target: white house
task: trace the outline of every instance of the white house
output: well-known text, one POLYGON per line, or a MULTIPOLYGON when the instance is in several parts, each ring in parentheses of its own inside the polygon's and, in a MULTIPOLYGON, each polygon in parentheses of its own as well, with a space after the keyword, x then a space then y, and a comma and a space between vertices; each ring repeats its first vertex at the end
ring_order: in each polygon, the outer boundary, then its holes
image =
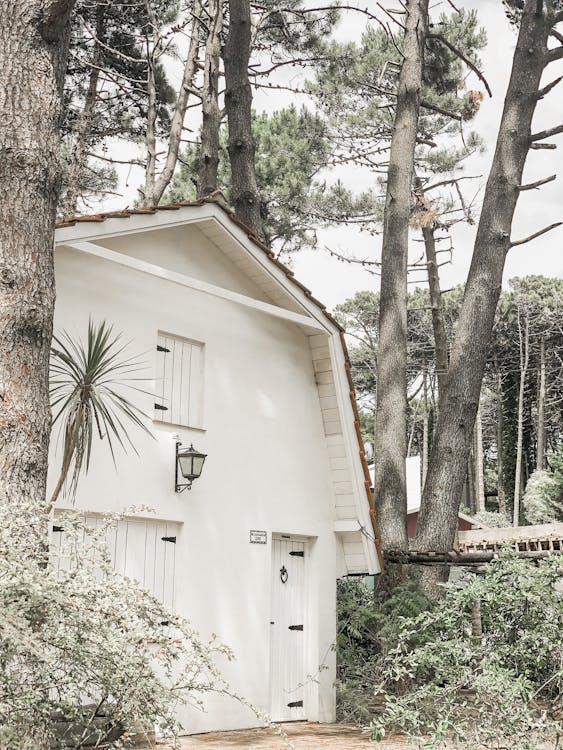
MULTIPOLYGON (((154 210, 136 210, 79 218, 59 224, 56 233, 57 300, 54 329, 83 337, 89 318, 108 321, 132 343, 130 348, 147 362, 147 394, 130 395, 152 419, 153 439, 139 431, 135 438, 139 453, 119 454, 117 471, 103 445, 94 446, 91 470, 79 483, 76 505, 93 517, 134 505, 153 507, 155 514, 140 513, 119 524, 114 544, 115 568, 140 581, 206 634, 216 633, 237 655, 224 674, 236 692, 275 720, 305 719, 328 722, 335 720, 334 661, 336 578, 349 574, 377 573, 380 569, 377 529, 342 329, 303 285, 233 217, 218 194, 208 199, 154 210), (176 440, 191 445, 208 455, 202 472, 190 492, 175 492, 176 440)), ((179 709, 187 733, 248 727, 260 723, 254 714, 238 702, 217 696, 207 701, 207 713, 179 709)), ((53 435, 50 482, 53 486, 61 462, 53 435)), ((65 498, 61 498, 56 513, 64 513, 65 498)))

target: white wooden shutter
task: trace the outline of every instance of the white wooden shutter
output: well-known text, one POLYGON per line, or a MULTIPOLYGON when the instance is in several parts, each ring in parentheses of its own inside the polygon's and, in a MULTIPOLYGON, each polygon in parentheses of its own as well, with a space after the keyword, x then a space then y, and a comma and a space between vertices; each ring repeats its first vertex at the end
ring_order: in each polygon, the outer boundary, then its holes
POLYGON ((157 343, 157 359, 155 397, 155 420, 173 424, 197 427, 202 427, 203 375, 203 344, 174 336, 159 333, 157 343))
MULTIPOLYGON (((109 527, 106 536, 107 549, 114 569, 118 574, 136 581, 170 609, 174 608, 176 542, 180 528, 178 524, 170 522, 161 522, 144 519, 123 519, 109 527)), ((55 569, 63 571, 70 569, 70 559, 65 545, 64 530, 64 514, 60 514, 52 527, 50 545, 50 563, 55 569)), ((85 520, 85 526, 94 529, 106 523, 103 518, 96 516, 88 516, 85 520)))

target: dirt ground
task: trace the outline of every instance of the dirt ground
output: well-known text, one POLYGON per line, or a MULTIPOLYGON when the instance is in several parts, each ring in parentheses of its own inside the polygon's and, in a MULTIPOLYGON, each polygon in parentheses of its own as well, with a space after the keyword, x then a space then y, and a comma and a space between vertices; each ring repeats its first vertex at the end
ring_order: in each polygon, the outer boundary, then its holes
MULTIPOLYGON (((259 729, 201 734, 182 738, 179 743, 180 750, 233 750, 237 748, 249 750, 315 750, 319 749, 346 750, 408 750, 413 747, 399 737, 380 743, 371 742, 368 737, 354 726, 339 724, 320 724, 309 722, 294 722, 280 725, 281 734, 276 734, 276 729, 259 729)), ((171 746, 160 742, 157 747, 166 750, 171 746)))

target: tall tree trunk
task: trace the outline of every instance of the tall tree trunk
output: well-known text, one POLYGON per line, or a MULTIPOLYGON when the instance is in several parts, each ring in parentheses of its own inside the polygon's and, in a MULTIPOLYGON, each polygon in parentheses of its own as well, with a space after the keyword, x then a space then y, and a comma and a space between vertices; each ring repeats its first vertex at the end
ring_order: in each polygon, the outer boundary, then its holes
POLYGON ((536 462, 536 469, 540 470, 545 468, 546 439, 545 416, 546 384, 546 369, 545 346, 545 334, 542 334, 540 341, 540 356, 539 371, 537 423, 537 439, 536 462))
POLYGON ((252 29, 249 0, 229 0, 229 30, 223 53, 226 89, 225 94, 225 105, 228 123, 228 148, 231 170, 232 200, 236 215, 258 238, 264 238, 260 207, 260 198, 257 185, 255 169, 255 148, 252 130, 251 108, 252 104, 252 93, 248 73, 252 29))
POLYGON ((467 469, 467 485, 468 505, 470 512, 472 515, 477 512, 477 503, 476 498, 477 494, 475 476, 475 464, 474 445, 472 445, 469 453, 467 469))
POLYGON ((426 364, 423 371, 423 399, 424 403, 423 428, 422 463, 422 488, 426 480, 428 468, 429 442, 429 418, 428 385, 428 378, 426 364))
MULTIPOLYGON (((436 248, 435 230, 433 226, 422 226, 422 232, 425 250, 433 330, 434 342, 434 355, 438 384, 438 402, 445 389, 448 366, 448 340, 444 317, 436 248)), ((424 189, 421 181, 417 175, 415 179, 415 189, 422 199, 424 198, 424 189)))
POLYGON ((417 132, 425 44, 428 20, 428 0, 409 0, 406 7, 406 26, 403 45, 403 58, 398 85, 393 132, 391 142, 383 228, 377 381, 376 426, 374 456, 375 480, 375 502, 383 547, 389 549, 407 549, 408 543, 406 528, 406 469, 407 382, 406 373, 407 347, 407 281, 408 239, 414 154, 417 132))
POLYGON ((44 505, 51 420, 49 404, 48 370, 55 292, 53 260, 54 221, 61 175, 59 151, 59 134, 63 80, 66 66, 72 0, 3 0, 0 30, 0 286, 0 502, 31 502, 39 509, 44 505))
POLYGON ((67 175, 65 196, 62 208, 63 216, 70 217, 76 213, 78 202, 81 192, 81 181, 84 171, 84 165, 87 158, 86 154, 91 133, 94 111, 97 100, 97 93, 100 70, 101 50, 98 40, 103 40, 104 34, 104 6, 98 5, 96 11, 96 38, 94 42, 88 85, 83 107, 79 117, 75 136, 71 151, 67 175))
POLYGON ((427 264, 427 269, 434 339, 435 362, 438 381, 438 404, 445 389, 448 367, 448 340, 444 318, 436 251, 435 231, 433 227, 423 227, 422 232, 424 241, 427 264))
POLYGON ((203 91, 202 92, 202 116, 201 143, 198 174, 198 197, 204 197, 217 189, 218 179, 219 151, 221 116, 218 97, 220 50, 220 36, 223 24, 223 0, 209 0, 208 9, 210 19, 205 51, 203 91))
POLYGON ((547 51, 547 42, 556 18, 555 12, 546 13, 538 0, 526 0, 523 13, 493 161, 487 184, 469 273, 455 341, 450 360, 446 388, 441 404, 413 549, 447 551, 452 549, 457 523, 457 518, 487 353, 500 291, 506 255, 511 245, 510 233, 530 141, 532 119, 538 99, 541 76, 547 64, 554 58, 547 51))
POLYGON ((496 366, 497 377, 496 392, 496 417, 497 421, 496 428, 497 456, 497 476, 498 508, 500 513, 506 513, 506 495, 504 481, 504 423, 503 400, 502 376, 497 363, 496 366))
POLYGON ((200 0, 194 0, 192 11, 191 36, 183 71, 182 80, 176 101, 168 135, 165 161, 161 172, 157 175, 157 139, 156 128, 158 107, 155 74, 155 68, 162 53, 160 49, 161 41, 157 19, 150 3, 146 3, 153 28, 152 53, 147 39, 148 73, 147 83, 148 89, 148 109, 146 138, 147 152, 143 206, 158 205, 174 174, 178 159, 188 102, 198 64, 202 5, 200 0))
POLYGON ((513 526, 519 526, 520 501, 523 467, 522 463, 523 443, 524 411, 524 406, 526 379, 529 361, 529 312, 526 310, 526 317, 523 332, 520 319, 520 311, 518 311, 519 348, 520 350, 520 376, 517 418, 517 435, 516 458, 513 509, 513 526))
POLYGON ((480 512, 485 510, 485 505, 484 466, 483 440, 481 411, 481 407, 479 406, 476 417, 474 431, 474 460, 475 482, 475 500, 476 512, 480 512))

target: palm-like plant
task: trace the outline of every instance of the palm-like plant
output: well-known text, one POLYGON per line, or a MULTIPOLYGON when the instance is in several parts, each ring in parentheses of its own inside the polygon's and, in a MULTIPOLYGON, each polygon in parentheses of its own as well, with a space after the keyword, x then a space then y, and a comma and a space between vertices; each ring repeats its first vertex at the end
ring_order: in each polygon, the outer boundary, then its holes
POLYGON ((54 337, 51 350, 50 379, 51 406, 54 414, 53 424, 60 420, 63 434, 63 455, 60 475, 49 502, 48 511, 52 507, 69 477, 69 494, 74 497, 81 472, 87 473, 89 468, 93 438, 96 431, 100 439, 107 438, 107 443, 115 463, 115 448, 118 443, 124 450, 129 446, 136 452, 129 430, 130 426, 136 426, 151 434, 143 420, 146 416, 141 410, 119 392, 120 387, 124 385, 141 391, 132 381, 144 379, 136 376, 144 367, 138 357, 126 355, 127 344, 122 343, 122 334, 113 334, 113 327, 105 321, 95 324, 90 319, 86 342, 74 339, 66 332, 54 337))

